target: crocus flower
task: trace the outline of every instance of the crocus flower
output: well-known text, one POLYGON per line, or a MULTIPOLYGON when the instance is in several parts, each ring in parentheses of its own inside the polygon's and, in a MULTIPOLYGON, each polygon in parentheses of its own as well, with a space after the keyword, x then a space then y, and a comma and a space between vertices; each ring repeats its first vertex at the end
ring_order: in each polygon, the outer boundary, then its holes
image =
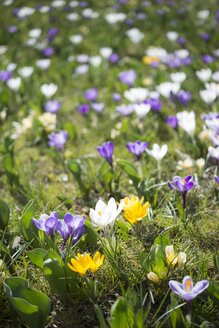
POLYGON ((185 193, 193 188, 194 188, 194 181, 192 176, 189 175, 184 178, 178 177, 180 176, 176 176, 173 178, 173 182, 168 182, 169 187, 172 189, 178 190, 181 193, 185 193))
POLYGON ((90 255, 90 254, 85 253, 83 254, 78 253, 77 255, 77 259, 75 259, 71 258, 71 263, 72 264, 68 263, 68 267, 72 270, 79 273, 82 276, 84 276, 88 270, 91 270, 92 273, 95 273, 98 269, 103 263, 104 257, 104 255, 101 255, 100 252, 97 251, 93 257, 93 259, 90 255))
POLYGON ((107 204, 100 200, 96 203, 95 209, 90 208, 89 216, 91 221, 94 225, 99 227, 105 229, 107 225, 112 224, 113 224, 118 216, 121 212, 125 203, 121 202, 120 203, 118 207, 114 198, 110 198, 110 199, 107 204))
POLYGON ((142 220, 144 217, 148 215, 149 207, 150 209, 150 203, 148 202, 142 203, 144 202, 144 198, 143 196, 140 200, 137 196, 132 195, 131 197, 125 197, 124 200, 124 209, 123 207, 124 213, 124 218, 129 222, 132 224, 135 224, 142 220))
POLYGON ((216 176, 215 174, 214 178, 216 183, 219 184, 219 176, 216 176))
POLYGON ((170 280, 169 282, 169 286, 172 291, 177 295, 178 295, 187 301, 191 301, 206 289, 208 288, 209 284, 210 283, 206 280, 203 280, 196 283, 194 287, 193 285, 193 281, 191 277, 189 276, 185 276, 182 282, 183 283, 180 283, 176 281, 170 280))
POLYGON ((71 237, 72 244, 75 244, 79 239, 85 231, 85 226, 84 221, 85 223, 85 218, 84 216, 82 217, 78 215, 74 216, 72 214, 68 213, 67 212, 64 216, 63 220, 59 220, 59 221, 57 225, 57 232, 62 236, 64 243, 65 244, 67 240, 71 237))
POLYGON ((152 110, 155 112, 159 112, 161 109, 162 108, 162 104, 159 98, 149 98, 147 99, 143 102, 150 105, 152 110))
POLYGON ((188 91, 180 90, 177 95, 177 97, 180 103, 184 106, 186 106, 190 100, 191 98, 191 93, 188 91))
POLYGON ((153 157, 159 162, 161 161, 166 154, 168 149, 168 146, 165 144, 161 146, 159 146, 159 145, 155 143, 155 145, 154 143, 151 150, 147 149, 146 150, 146 151, 149 155, 153 157))
POLYGON ((59 111, 61 107, 61 103, 59 101, 55 100, 51 100, 47 102, 44 106, 45 111, 48 112, 55 114, 59 111))
POLYGON ((110 63, 114 64, 118 62, 120 58, 119 54, 115 53, 112 53, 109 57, 108 59, 110 63))
POLYGON ((184 112, 178 112, 176 116, 178 120, 178 125, 184 130, 192 137, 193 137, 195 131, 196 125, 196 117, 194 112, 182 111, 184 112))
POLYGON ((100 155, 112 166, 113 162, 113 156, 114 148, 114 144, 110 141, 106 141, 108 142, 105 142, 101 145, 97 147, 97 149, 100 155))
POLYGON ((88 112, 90 111, 90 105, 88 104, 81 104, 77 106, 77 110, 81 115, 85 115, 89 113, 88 112))
POLYGON ((2 71, 0 71, 0 81, 5 82, 7 82, 10 78, 11 80, 12 74, 10 71, 6 70, 2 71))
POLYGON ((38 220, 37 221, 34 217, 32 220, 33 224, 39 229, 45 232, 46 234, 51 236, 52 238, 54 235, 55 231, 57 227, 58 221, 58 216, 56 212, 52 212, 50 215, 50 216, 46 214, 42 214, 38 220))
POLYGON ((133 86, 134 83, 136 78, 136 74, 135 70, 127 70, 129 71, 124 71, 119 73, 119 80, 123 83, 130 87, 133 86))
POLYGON ((167 117, 165 121, 167 125, 168 125, 174 129, 176 129, 178 125, 178 120, 176 116, 171 115, 167 117))
POLYGON ((90 88, 92 89, 88 89, 84 92, 84 96, 86 100, 95 102, 96 101, 98 96, 98 92, 96 88, 90 88))
POLYGON ((185 252, 181 252, 178 254, 175 253, 173 245, 169 245, 165 247, 166 260, 168 265, 169 265, 172 270, 178 262, 178 265, 180 269, 181 269, 183 265, 186 261, 186 254, 185 252))
POLYGON ((48 144, 50 146, 52 146, 58 149, 58 150, 62 150, 63 149, 66 142, 68 138, 68 133, 65 131, 61 131, 57 133, 53 133, 49 134, 48 139, 49 139, 48 144))
POLYGON ((147 142, 136 141, 134 142, 128 142, 126 145, 129 151, 130 152, 135 155, 138 160, 140 158, 142 154, 145 150, 147 148, 148 144, 147 142))

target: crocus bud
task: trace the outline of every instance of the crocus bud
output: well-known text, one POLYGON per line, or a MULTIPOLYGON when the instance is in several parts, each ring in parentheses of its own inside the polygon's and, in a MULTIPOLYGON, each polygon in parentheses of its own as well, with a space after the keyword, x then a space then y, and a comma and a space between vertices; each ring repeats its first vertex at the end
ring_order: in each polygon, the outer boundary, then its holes
POLYGON ((178 265, 179 270, 181 270, 186 262, 186 253, 184 252, 180 252, 177 257, 178 265))
POLYGON ((147 275, 147 278, 154 283, 159 283, 160 281, 160 280, 157 274, 153 272, 149 272, 147 275))

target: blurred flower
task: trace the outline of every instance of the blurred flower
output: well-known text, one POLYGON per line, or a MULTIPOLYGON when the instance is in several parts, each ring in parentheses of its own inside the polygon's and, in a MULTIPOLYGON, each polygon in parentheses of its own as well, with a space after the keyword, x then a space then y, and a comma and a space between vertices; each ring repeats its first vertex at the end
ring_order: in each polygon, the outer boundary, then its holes
POLYGON ((210 104, 214 102, 217 97, 217 95, 218 95, 216 91, 211 89, 207 89, 203 90, 200 90, 199 92, 200 96, 205 103, 210 104))
POLYGON ((105 18, 108 23, 114 25, 112 24, 116 24, 116 23, 124 21, 125 17, 126 19, 126 14, 124 13, 110 13, 106 15, 105 18))
POLYGON ((95 102, 97 100, 98 94, 98 90, 95 88, 90 88, 92 89, 88 89, 84 92, 84 96, 86 100, 95 102))
POLYGON ((144 101, 147 97, 149 93, 148 89, 144 88, 137 87, 139 88, 132 88, 124 92, 124 97, 128 100, 133 103, 140 103, 144 101))
POLYGON ((143 59, 143 63, 145 64, 149 64, 149 65, 154 63, 158 63, 160 62, 160 58, 159 57, 151 56, 144 56, 143 59))
POLYGON ((36 61, 36 66, 37 66, 41 69, 45 70, 49 68, 47 67, 49 67, 51 63, 51 59, 47 58, 43 59, 41 59, 36 61))
POLYGON ((31 30, 30 30, 28 34, 29 37, 32 38, 37 38, 41 35, 42 31, 41 28, 36 28, 31 30))
POLYGON ((22 78, 18 77, 16 78, 10 78, 7 82, 8 87, 12 90, 14 91, 18 91, 21 85, 22 80, 20 79, 22 78))
POLYGON ((177 129, 176 128, 178 125, 178 120, 176 116, 171 115, 169 116, 165 119, 166 124, 173 128, 173 129, 177 129))
POLYGON ((139 119, 141 119, 145 117, 149 112, 151 108, 151 105, 149 104, 142 103, 140 104, 134 104, 133 107, 136 114, 139 119))
POLYGON ((119 54, 117 53, 112 53, 109 57, 108 59, 110 63, 114 64, 118 62, 120 58, 119 54))
POLYGON ((219 176, 216 176, 215 174, 214 178, 216 183, 219 184, 219 176))
POLYGON ((95 273, 98 269, 103 263, 104 257, 104 255, 102 255, 97 251, 93 257, 93 258, 90 256, 91 255, 86 253, 82 254, 78 253, 77 256, 77 260, 71 258, 71 264, 68 263, 68 267, 72 270, 79 273, 81 276, 85 275, 88 270, 91 270, 92 273, 95 273))
POLYGON ((47 47, 42 50, 42 54, 46 57, 51 57, 54 53, 54 48, 52 47, 47 47))
POLYGON ((55 100, 51 100, 47 102, 44 106, 44 108, 46 112, 51 112, 49 113, 55 114, 59 111, 61 107, 61 103, 59 101, 55 100))
POLYGON ((192 300, 201 293, 209 286, 209 282, 206 280, 199 281, 194 287, 193 285, 193 281, 191 277, 189 276, 185 276, 182 283, 180 283, 176 281, 170 280, 169 282, 169 286, 172 291, 177 295, 178 295, 187 301, 191 301, 192 300))
POLYGON ((132 195, 131 197, 125 197, 123 201, 124 201, 124 209, 123 207, 124 213, 124 218, 129 222, 132 224, 134 224, 141 220, 146 216, 147 216, 149 211, 150 205, 150 203, 148 202, 143 203, 144 201, 144 197, 142 197, 140 201, 137 196, 132 195))
POLYGON ((107 204, 105 203, 100 199, 96 204, 95 209, 90 208, 89 216, 91 221, 94 225, 103 229, 105 229, 107 225, 111 224, 113 225, 116 219, 121 212, 122 211, 124 204, 122 200, 117 208, 116 202, 114 198, 110 198, 110 199, 107 204))
POLYGON ((24 66, 26 67, 23 67, 18 70, 19 76, 20 74, 23 78, 27 78, 30 77, 33 73, 33 67, 29 66, 24 66))
POLYGON ((176 96, 180 103, 184 106, 186 106, 190 100, 191 98, 191 93, 188 91, 180 90, 176 96))
POLYGON ((203 82, 207 82, 211 77, 212 76, 212 72, 211 69, 207 68, 206 69, 202 69, 198 71, 196 71, 196 75, 200 81, 201 80, 203 82))
POLYGON ((171 92, 175 93, 174 94, 178 93, 179 89, 180 89, 180 85, 179 83, 171 82, 164 82, 162 83, 156 87, 157 92, 164 97, 167 98, 169 97, 171 92))
POLYGON ((90 111, 90 105, 88 104, 81 104, 77 106, 77 110, 80 114, 85 115, 90 111))
POLYGON ((131 42, 135 43, 139 43, 143 40, 145 35, 137 28, 133 28, 129 30, 126 33, 126 34, 130 40, 131 42))
POLYGON ((123 83, 130 87, 132 87, 133 86, 136 79, 136 74, 135 70, 131 69, 133 70, 124 71, 119 73, 119 80, 123 83))
POLYGON ((45 84, 41 85, 40 90, 41 88, 41 92, 44 93, 42 94, 48 98, 52 97, 57 91, 58 90, 58 86, 52 83, 48 84, 45 84))
POLYGON ((193 112, 184 111, 182 112, 178 112, 176 116, 178 120, 178 125, 184 130, 192 137, 193 137, 195 131, 196 125, 195 113, 193 112))
POLYGON ((134 106, 131 104, 127 105, 125 104, 121 104, 121 105, 116 107, 116 111, 122 116, 128 116, 133 113, 134 110, 134 106))
POLYGON ((193 161, 192 159, 188 157, 189 158, 187 158, 183 161, 181 160, 177 162, 177 164, 176 169, 179 170, 188 170, 192 168, 193 168, 193 161))
POLYGON ((61 131, 56 133, 51 133, 48 137, 48 145, 51 146, 55 147, 56 149, 61 150, 63 149, 66 142, 68 138, 68 133, 65 131, 61 131))
POLYGON ((89 58, 89 62, 91 66, 95 67, 99 67, 101 65, 102 61, 102 60, 101 56, 90 56, 89 58))
POLYGON ((205 163, 205 159, 201 158, 200 158, 196 160, 196 165, 200 171, 204 168, 205 163))
POLYGON ((210 11, 208 10, 202 10, 197 13, 197 18, 201 20, 205 20, 209 17, 210 11))
POLYGON ((173 182, 168 182, 169 187, 172 189, 178 190, 180 193, 185 194, 190 190, 194 188, 194 180, 192 176, 190 175, 187 176, 183 178, 176 176, 173 178, 173 182))
POLYGON ((108 59, 111 54, 112 54, 113 50, 112 48, 108 47, 104 47, 100 48, 100 53, 103 58, 108 59))
POLYGON ((159 145, 155 143, 155 145, 154 143, 151 150, 147 149, 146 150, 146 151, 149 155, 153 157, 159 162, 161 161, 166 154, 168 149, 168 146, 165 144, 161 146, 159 146, 159 145))
POLYGON ((145 150, 147 148, 148 144, 147 142, 136 141, 134 142, 128 142, 126 145, 129 151, 130 152, 135 155, 138 160, 140 158, 142 154, 145 150))
POLYGON ((174 73, 171 73, 170 76, 173 82, 181 84, 186 78, 186 74, 183 72, 178 72, 174 73))
POLYGON ((150 105, 151 109, 155 112, 159 112, 161 110, 162 106, 162 104, 158 96, 158 98, 149 97, 151 98, 148 98, 143 102, 150 105))
POLYGON ((13 25, 8 27, 8 32, 12 34, 16 33, 18 31, 18 27, 13 25))
POLYGON ((55 115, 51 113, 47 112, 45 113, 44 113, 38 118, 41 123, 47 132, 50 132, 54 130, 56 126, 56 115, 55 115))
POLYGON ((83 36, 79 34, 75 35, 73 35, 68 39, 74 44, 78 44, 82 42, 83 38, 83 36))
POLYGON ((50 215, 50 216, 46 214, 42 214, 38 220, 37 221, 34 217, 32 220, 33 224, 40 230, 44 231, 47 235, 50 235, 53 239, 58 222, 58 216, 56 212, 52 212, 50 215))
POLYGON ((178 39, 179 35, 179 33, 175 31, 170 31, 166 33, 167 39, 169 39, 171 41, 176 41, 178 39))
POLYGON ((85 226, 84 221, 85 223, 85 218, 84 216, 82 217, 78 215, 74 216, 70 213, 66 213, 64 216, 63 220, 59 220, 56 229, 63 239, 64 243, 64 245, 69 238, 70 236, 72 245, 76 243, 85 231, 85 226))
POLYGON ((10 78, 11 80, 12 74, 11 72, 7 70, 2 70, 4 71, 0 71, 0 81, 5 82, 7 82, 10 78))
POLYGON ((112 97, 115 102, 119 102, 121 99, 122 98, 120 94, 118 93, 113 93, 112 97))
POLYGON ((211 147, 211 146, 208 148, 208 152, 209 156, 215 158, 217 160, 219 160, 219 146, 214 148, 215 147, 211 147))
POLYGON ((114 148, 114 144, 110 141, 106 141, 108 142, 105 142, 101 145, 97 147, 97 149, 100 155, 112 166, 113 162, 113 156, 114 148))
POLYGON ((203 54, 205 55, 201 55, 201 57, 203 61, 205 64, 209 64, 215 61, 215 57, 211 55, 207 54, 203 54))

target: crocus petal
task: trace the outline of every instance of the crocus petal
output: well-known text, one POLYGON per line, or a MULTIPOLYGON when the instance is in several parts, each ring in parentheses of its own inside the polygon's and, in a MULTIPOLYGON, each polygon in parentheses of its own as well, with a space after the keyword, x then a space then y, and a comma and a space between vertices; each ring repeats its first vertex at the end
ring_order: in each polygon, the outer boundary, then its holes
POLYGON ((169 282, 169 286, 172 291, 176 294, 181 296, 184 292, 182 284, 176 281, 170 280, 169 282))
POLYGON ((197 282, 195 286, 193 288, 193 292, 197 295, 198 295, 204 291, 204 290, 208 288, 209 284, 210 283, 206 280, 202 280, 202 281, 197 282))
POLYGON ((193 288, 193 281, 191 277, 189 276, 185 276, 182 283, 184 291, 188 292, 192 290, 193 288))

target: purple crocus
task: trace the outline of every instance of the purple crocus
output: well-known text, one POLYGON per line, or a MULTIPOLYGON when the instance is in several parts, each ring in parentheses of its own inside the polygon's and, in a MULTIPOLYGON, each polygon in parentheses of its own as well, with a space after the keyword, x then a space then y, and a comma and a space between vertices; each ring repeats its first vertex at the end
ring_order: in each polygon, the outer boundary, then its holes
POLYGON ((58 224, 58 216, 56 212, 52 212, 50 215, 50 216, 46 214, 42 214, 38 220, 37 221, 34 217, 32 220, 33 224, 40 230, 44 231, 47 235, 50 235, 53 239, 54 235, 54 234, 58 224))
POLYGON ((43 52, 43 55, 47 57, 51 57, 54 53, 54 48, 52 47, 45 47, 47 48, 43 49, 42 54, 43 52))
POLYGON ((61 103, 59 101, 55 100, 51 100, 47 102, 44 106, 45 111, 48 112, 55 114, 59 111, 61 107, 61 103))
POLYGON ((209 284, 210 283, 206 280, 202 280, 198 282, 193 286, 193 281, 191 277, 189 276, 185 276, 182 282, 182 283, 176 281, 170 280, 169 282, 169 286, 172 291, 177 295, 178 295, 187 301, 191 301, 200 294, 206 289, 208 288, 209 284))
POLYGON ((58 224, 57 225, 57 232, 62 236, 64 243, 65 244, 68 239, 71 238, 71 241, 72 245, 76 243, 85 231, 85 226, 84 221, 85 223, 85 218, 84 216, 82 217, 78 215, 74 216, 70 213, 66 213, 64 216, 63 220, 59 220, 58 224))
POLYGON ((184 106, 186 106, 189 101, 190 101, 191 97, 191 93, 188 91, 180 90, 177 95, 177 97, 180 103, 184 106))
POLYGON ((118 93, 113 93, 112 97, 115 102, 119 102, 121 100, 122 96, 118 93))
POLYGON ((55 37, 59 32, 59 29, 55 27, 52 27, 51 29, 50 27, 47 33, 47 37, 49 42, 52 42, 55 37))
POLYGON ((113 162, 113 156, 114 148, 114 144, 110 141, 106 141, 108 142, 105 142, 101 145, 97 147, 97 150, 102 157, 112 166, 113 162))
POLYGON ((141 159, 140 158, 142 154, 145 150, 147 148, 148 144, 147 142, 136 141, 134 142, 128 142, 126 145, 127 149, 128 147, 129 152, 130 152, 135 155, 137 159, 141 159))
POLYGON ((68 133, 65 131, 59 131, 61 132, 53 133, 49 134, 48 139, 49 139, 48 144, 50 146, 52 146, 59 150, 61 150, 63 149, 66 142, 68 138, 68 133))
POLYGON ((133 113, 134 109, 133 105, 131 104, 125 105, 127 104, 121 104, 121 105, 116 107, 116 111, 122 116, 128 116, 133 113))
POLYGON ((7 70, 2 70, 4 71, 0 71, 0 81, 5 82, 6 82, 12 77, 12 73, 11 72, 7 70))
POLYGON ((162 104, 159 98, 149 98, 145 100, 144 103, 146 104, 150 104, 151 108, 154 112, 159 112, 161 109, 162 108, 162 104))
POLYGON ((90 112, 90 105, 88 104, 80 104, 79 106, 78 104, 77 110, 81 115, 85 115, 88 114, 89 110, 90 112))
POLYGON ((98 90, 95 88, 90 88, 92 89, 88 89, 84 92, 84 96, 86 100, 94 102, 97 100, 98 94, 98 90))
POLYGON ((135 70, 131 69, 132 70, 124 71, 119 73, 119 80, 124 84, 130 87, 132 87, 134 84, 136 78, 136 74, 135 70))
POLYGON ((167 125, 168 125, 174 129, 176 129, 178 125, 178 120, 176 116, 171 115, 167 117, 165 121, 167 125))
POLYGON ((12 34, 16 33, 18 30, 17 26, 11 25, 13 26, 9 26, 8 28, 8 32, 12 34))
POLYGON ((114 64, 118 62, 120 58, 119 54, 117 53, 112 53, 109 57, 108 59, 110 63, 114 64))
POLYGON ((201 56, 202 59, 205 64, 210 64, 215 61, 215 60, 214 56, 207 54, 205 54, 201 56))
POLYGON ((216 176, 215 174, 214 178, 216 183, 219 184, 219 176, 216 176))
POLYGON ((183 199, 183 207, 185 210, 186 206, 186 196, 187 192, 193 188, 194 188, 194 181, 192 176, 190 175, 187 176, 183 178, 176 176, 173 178, 173 182, 168 182, 168 186, 172 189, 178 190, 181 194, 183 199))

